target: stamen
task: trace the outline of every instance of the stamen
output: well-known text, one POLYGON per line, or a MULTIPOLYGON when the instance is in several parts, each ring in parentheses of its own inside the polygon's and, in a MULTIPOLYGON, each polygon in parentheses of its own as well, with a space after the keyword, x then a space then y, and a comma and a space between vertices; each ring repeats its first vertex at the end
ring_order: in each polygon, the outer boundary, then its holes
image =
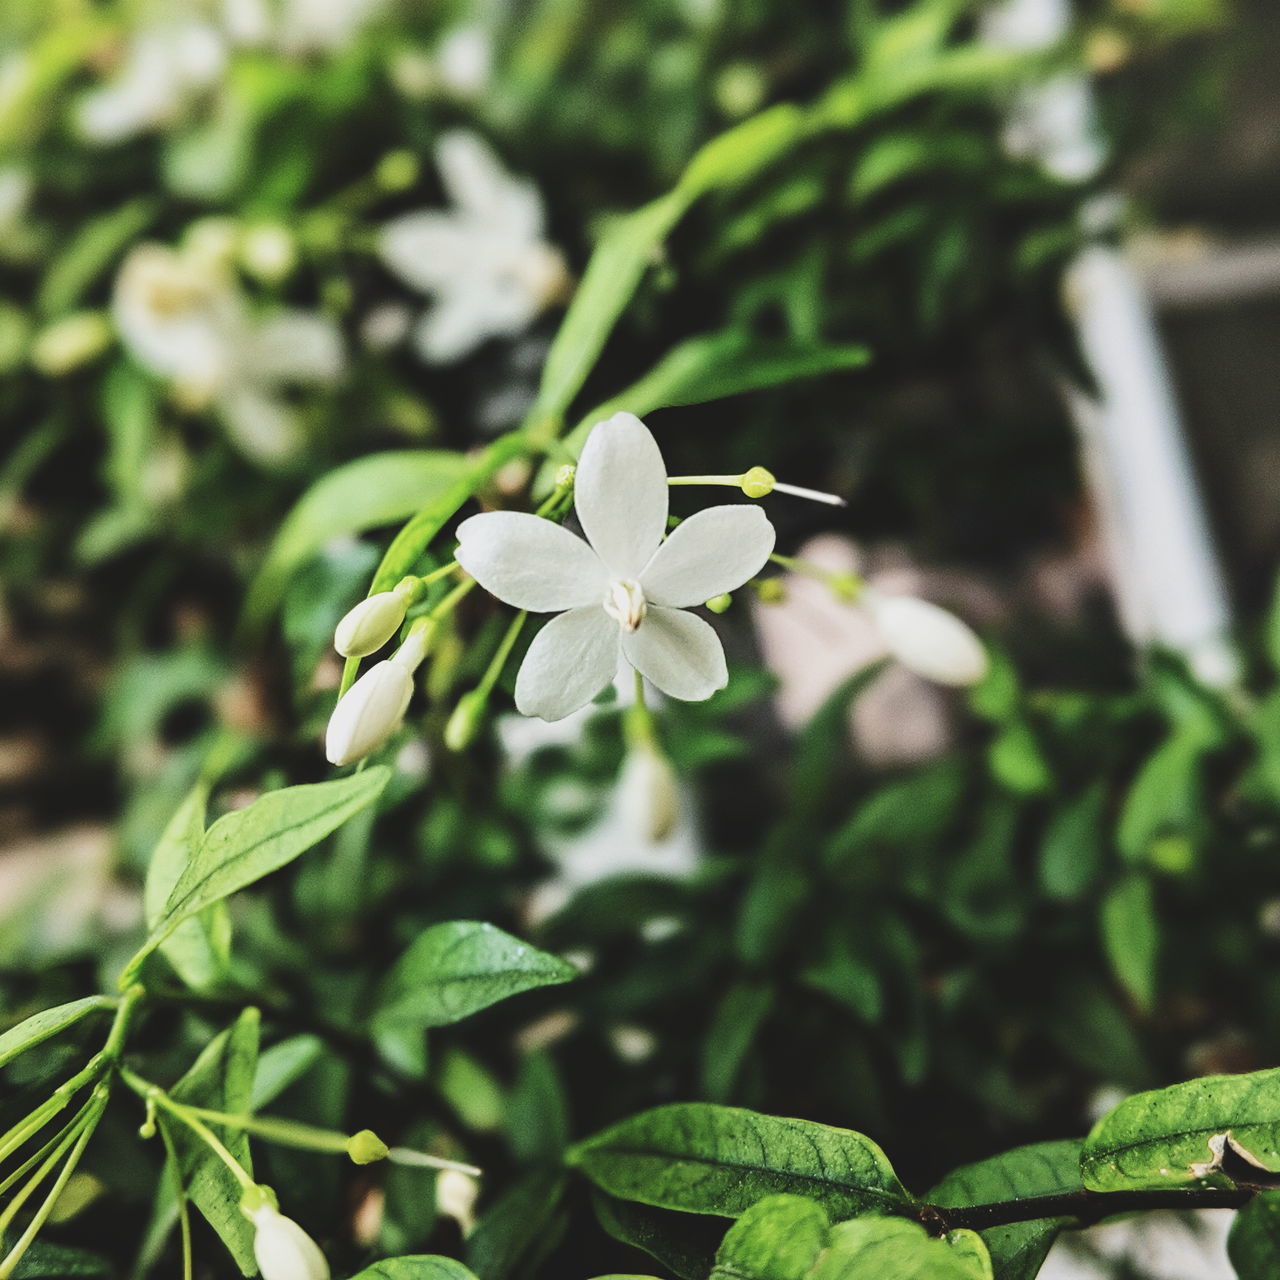
POLYGON ((619 580, 611 583, 602 603, 605 613, 618 622, 624 632, 633 633, 643 620, 647 610, 647 605, 640 584, 633 580, 619 580))

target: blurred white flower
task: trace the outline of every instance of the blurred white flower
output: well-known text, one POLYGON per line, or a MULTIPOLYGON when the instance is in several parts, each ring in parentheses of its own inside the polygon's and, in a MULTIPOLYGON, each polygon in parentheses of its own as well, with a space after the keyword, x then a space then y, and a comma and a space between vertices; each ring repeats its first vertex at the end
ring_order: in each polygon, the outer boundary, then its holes
POLYGON ((286 308, 259 318, 251 311, 230 270, 207 255, 150 243, 137 246, 127 257, 116 280, 112 308, 114 322, 127 348, 145 369, 171 382, 176 397, 190 409, 213 407, 232 441, 250 458, 268 464, 287 458, 302 443, 298 417, 283 395, 289 385, 323 386, 333 384, 343 373, 344 357, 340 335, 332 322, 314 313, 286 308))
POLYGON ((568 275, 560 252, 544 241, 544 214, 541 199, 532 184, 510 177, 486 144, 473 133, 456 129, 441 136, 435 154, 444 186, 455 207, 450 211, 416 211, 392 220, 381 231, 378 250, 386 267, 410 287, 432 297, 433 303, 419 323, 415 340, 422 356, 431 363, 446 363, 464 356, 491 337, 515 335, 525 329, 543 309, 566 291, 568 275))
POLYGON ((556 721, 584 706, 615 677, 620 655, 662 692, 685 701, 703 701, 728 682, 723 650, 714 629, 687 609, 742 585, 765 565, 774 546, 775 530, 759 508, 739 505, 708 508, 687 519, 664 539, 668 510, 667 474, 656 442, 644 424, 632 414, 620 413, 594 427, 582 451, 576 474, 574 505, 587 542, 553 522, 528 513, 490 512, 471 517, 459 527, 458 562, 487 590, 515 608, 561 614, 541 629, 525 656, 516 681, 515 704, 522 713, 556 721))
POLYGON ((436 1205, 439 1213, 452 1218, 457 1222, 464 1237, 469 1236, 476 1225, 475 1208, 480 1188, 478 1180, 474 1177, 458 1170, 446 1169, 439 1173, 436 1184, 436 1205))
POLYGON ((462 98, 476 97, 488 87, 492 70, 492 44, 488 34, 480 25, 468 24, 455 27, 444 34, 437 47, 436 62, 441 86, 452 95, 462 98))
POLYGON ((986 651, 971 629, 953 614, 932 603, 915 597, 886 595, 867 587, 858 600, 869 612, 880 636, 891 655, 910 670, 936 683, 955 686, 966 686, 978 683, 986 674, 988 663, 986 651))
POLYGON ((619 807, 624 818, 636 833, 650 844, 658 844, 667 840, 675 828, 679 817, 680 797, 678 778, 669 759, 650 745, 639 745, 628 752, 619 775, 618 784, 619 807))
POLYGON ((34 188, 33 176, 28 169, 15 165, 0 166, 0 231, 7 232, 16 227, 26 213, 34 188))
POLYGON ((81 136, 91 143, 112 144, 171 123, 196 96, 219 82, 224 74, 229 49, 224 34, 208 22, 193 19, 170 21, 138 29, 126 47, 121 65, 112 79, 82 96, 76 107, 74 119, 81 136))
POLYGON ((250 1215, 255 1229, 254 1254, 264 1280, 329 1280, 330 1271, 327 1261, 315 1241, 293 1220, 281 1214, 271 1204, 264 1204, 250 1215))
POLYGON ((272 42, 283 52, 290 55, 339 52, 351 45, 365 27, 386 8, 386 0, 284 0, 272 42))

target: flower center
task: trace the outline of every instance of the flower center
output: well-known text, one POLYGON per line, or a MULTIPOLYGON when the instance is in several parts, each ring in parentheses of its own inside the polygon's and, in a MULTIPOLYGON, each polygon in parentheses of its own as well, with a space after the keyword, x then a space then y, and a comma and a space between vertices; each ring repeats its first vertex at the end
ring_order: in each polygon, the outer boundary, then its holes
POLYGON ((645 598, 640 584, 636 580, 624 579, 612 582, 606 592, 602 605, 606 614, 615 619, 623 631, 630 633, 636 630, 644 618, 647 608, 645 598))

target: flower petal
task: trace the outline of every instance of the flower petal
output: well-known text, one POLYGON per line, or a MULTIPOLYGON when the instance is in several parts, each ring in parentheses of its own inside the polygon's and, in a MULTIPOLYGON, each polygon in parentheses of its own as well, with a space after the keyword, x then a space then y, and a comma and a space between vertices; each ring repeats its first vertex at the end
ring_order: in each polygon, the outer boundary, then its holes
POLYGON ((443 185, 457 208, 469 218, 485 226, 499 230, 510 239, 534 241, 541 235, 543 226, 542 200, 532 183, 511 177, 484 139, 467 130, 455 129, 442 134, 437 144, 436 157, 443 185))
POLYGON ((667 474, 657 443, 648 428, 633 414, 620 413, 594 426, 582 450, 575 483, 575 507, 586 536, 614 576, 635 579, 652 556, 665 531, 668 508, 667 474))
POLYGON ((660 605, 683 607, 698 605, 719 594, 737 589, 764 567, 775 544, 775 531, 770 521, 757 506, 725 505, 706 509, 683 521, 657 550, 639 578, 647 600, 660 605))
POLYGON ((538 633, 525 656, 517 677, 515 692, 516 707, 524 714, 550 721, 559 720, 584 706, 613 679, 617 672, 619 650, 617 625, 596 604, 567 612, 553 619, 538 633))
POLYGON ((608 582, 601 560, 584 541, 557 524, 526 512, 487 512, 466 519, 458 528, 458 561, 487 591, 514 607, 537 612, 553 612, 601 603, 608 582))
POLYGON ((682 610, 651 605, 639 627, 632 633, 622 635, 622 651, 627 660, 646 678, 667 695, 684 701, 702 701, 727 684, 728 675, 722 645, 714 630, 703 619, 682 610))

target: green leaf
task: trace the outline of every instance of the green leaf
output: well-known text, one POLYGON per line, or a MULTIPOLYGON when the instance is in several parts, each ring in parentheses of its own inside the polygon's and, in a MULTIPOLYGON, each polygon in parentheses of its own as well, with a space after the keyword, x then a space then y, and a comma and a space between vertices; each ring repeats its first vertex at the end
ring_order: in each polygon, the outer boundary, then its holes
POLYGON ((739 185, 754 176, 794 147, 803 137, 809 126, 804 111, 792 104, 783 103, 775 105, 744 121, 704 144, 688 164, 678 188, 690 200, 717 188, 739 185))
MULTIPOLYGON (((925 1197, 927 1201, 946 1209, 1081 1191, 1080 1164, 1081 1143, 1076 1139, 1031 1144, 952 1171, 925 1197)), ((1017 1223, 987 1229, 980 1232, 1000 1280, 1030 1280, 1036 1276, 1057 1234, 1070 1219, 1064 1217, 1017 1223)))
POLYGON ((324 1055, 324 1043, 317 1036, 304 1034, 295 1036, 271 1046, 259 1055, 256 1066, 249 1110, 254 1113, 267 1105, 299 1079, 324 1055))
POLYGON ((36 308, 45 317, 57 316, 69 311, 77 305, 85 292, 152 220, 157 211, 157 203, 148 196, 133 200, 85 222, 72 240, 54 259, 44 277, 36 299, 36 308))
POLYGON ((570 1149, 567 1159, 610 1195, 687 1212, 737 1216, 764 1196, 779 1193, 805 1194, 839 1216, 877 1209, 881 1211, 911 1203, 880 1147, 861 1134, 804 1120, 761 1115, 744 1109, 689 1102, 659 1107, 627 1119, 570 1149))
POLYGON ((1240 1280, 1273 1280, 1280 1271, 1280 1192, 1268 1192, 1257 1195, 1236 1214, 1227 1241, 1228 1256, 1240 1280))
POLYGON ((601 1227, 614 1239, 646 1252, 683 1280, 706 1280, 723 1233, 721 1220, 664 1210, 607 1196, 594 1188, 591 1194, 592 1204, 601 1227))
POLYGON ((727 991, 717 1007, 704 1041, 701 1072, 703 1093, 710 1100, 719 1102, 729 1098, 762 1024, 774 1002, 775 992, 771 983, 737 983, 727 991))
POLYGON ((103 994, 83 998, 35 1013, 0 1035, 0 1069, 21 1054, 73 1025, 93 1012, 116 1009, 117 1001, 103 994))
POLYGON ((921 1225, 903 1218, 867 1216, 844 1222, 831 1229, 829 1246, 806 1280, 864 1280, 868 1277, 880 1277, 884 1280, 993 1280, 991 1261, 977 1233, 958 1230, 941 1239, 931 1238, 921 1225))
POLYGON ((147 940, 126 967, 120 983, 126 986, 147 956, 167 939, 183 921, 287 864, 375 800, 391 776, 387 767, 374 767, 345 778, 317 784, 306 784, 269 792, 245 808, 222 816, 205 834, 197 850, 184 869, 147 940))
MULTIPOLYGON (((144 890, 144 914, 148 928, 153 928, 163 916, 166 903, 204 835, 206 807, 211 784, 202 778, 189 792, 165 828, 149 861, 144 890)), ((212 985, 227 972, 231 924, 224 903, 218 903, 196 916, 181 923, 160 945, 161 952, 188 986, 199 989, 212 985)))
POLYGON ((438 1255, 412 1255, 380 1260, 353 1276, 353 1280, 476 1280, 474 1273, 461 1263, 451 1258, 438 1255))
POLYGON ((655 261, 660 244, 686 210, 692 197, 677 189, 614 221, 595 249, 565 317, 552 344, 543 370, 535 412, 553 419, 563 415, 593 367, 617 321, 638 286, 646 269, 655 261))
MULTIPOLYGON (((115 1267, 109 1259, 79 1249, 38 1240, 29 1247, 12 1273, 13 1280, 78 1280, 82 1277, 109 1277, 115 1274, 115 1267)), ((0 1241, 0 1248, 6 1255, 18 1238, 7 1234, 0 1241)))
POLYGON ((1100 922, 1104 948, 1113 973, 1141 1011, 1148 1013, 1154 1008, 1156 990, 1157 966, 1160 936, 1151 883, 1146 876, 1134 873, 1124 878, 1109 891, 1100 906, 1100 922))
POLYGON ((1084 1185, 1094 1191, 1161 1189, 1193 1184, 1230 1187, 1242 1170, 1280 1172, 1280 1068, 1248 1074, 1211 1076, 1131 1096, 1098 1121, 1084 1143, 1081 1166, 1084 1185))
POLYGON ((1098 781, 1057 811, 1049 822, 1040 848, 1039 873, 1041 886, 1048 897, 1063 902, 1077 901, 1087 893, 1096 880, 1102 865, 1106 844, 1104 817, 1107 789, 1105 781, 1098 781))
POLYGON ((837 346, 794 340, 763 339, 736 328, 693 337, 671 349, 648 374, 586 415, 564 442, 575 453, 595 424, 622 410, 642 417, 657 409, 703 403, 812 377, 864 367, 871 358, 866 347, 849 345, 837 346))
MULTIPOLYGON (((161 1113, 161 1119, 167 1123, 188 1195, 220 1237, 246 1277, 257 1271, 253 1252, 254 1228, 239 1208, 242 1188, 220 1158, 185 1125, 161 1113)), ((246 1008, 234 1024, 211 1041, 170 1093, 175 1100, 230 1114, 245 1114, 250 1108, 258 1051, 260 1019, 257 1008, 246 1008)), ((242 1131, 211 1126, 235 1159, 253 1176, 248 1136, 242 1131)))
POLYGON ((429 927, 396 962, 383 985, 373 1023, 380 1028, 402 1025, 424 1028, 448 1025, 520 992, 569 981, 577 976, 577 970, 565 961, 531 947, 492 925, 471 921, 456 921, 429 927))
POLYGON ((361 458, 329 472, 301 497, 285 519, 247 593, 241 625, 249 635, 260 629, 278 606, 286 582, 296 570, 334 536, 352 534, 403 521, 449 492, 473 465, 464 455, 446 451, 407 450, 384 452, 361 458))
POLYGON ((468 1264, 485 1280, 502 1280, 522 1262, 545 1247, 551 1234, 550 1227, 565 1191, 566 1179, 559 1171, 536 1170, 527 1174, 513 1185, 486 1210, 467 1242, 465 1253, 468 1264))
POLYGON ((1202 734, 1194 729, 1183 732, 1175 731, 1144 763, 1127 794, 1121 811, 1116 834, 1117 847, 1128 862, 1138 864, 1148 858, 1152 846, 1160 836, 1171 834, 1184 834, 1194 827, 1203 809, 1201 762, 1205 747, 1202 734))
POLYGON ((830 1225, 826 1211, 814 1201, 795 1195, 774 1195, 760 1201, 746 1210, 725 1235, 709 1280, 806 1280, 827 1242, 830 1225))

